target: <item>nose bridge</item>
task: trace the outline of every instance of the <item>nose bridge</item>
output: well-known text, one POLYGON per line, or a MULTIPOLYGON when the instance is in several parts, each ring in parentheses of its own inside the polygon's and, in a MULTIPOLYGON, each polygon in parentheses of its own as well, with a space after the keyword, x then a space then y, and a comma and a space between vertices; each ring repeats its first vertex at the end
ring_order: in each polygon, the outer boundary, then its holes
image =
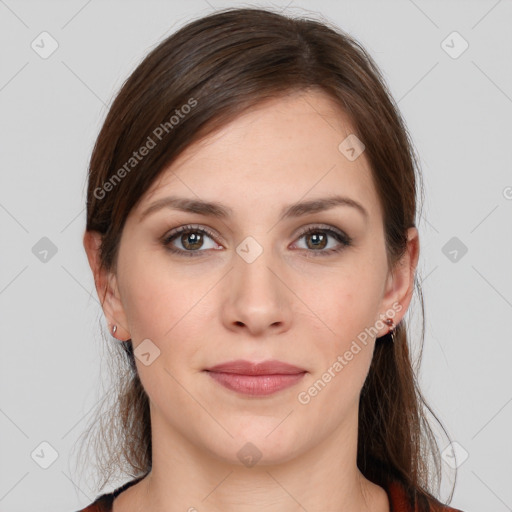
POLYGON ((276 289, 276 276, 270 269, 277 265, 277 260, 274 255, 272 249, 269 245, 264 246, 253 237, 249 236, 244 239, 236 248, 236 255, 234 255, 234 267, 233 276, 237 293, 257 299, 259 297, 268 300, 280 293, 276 289))

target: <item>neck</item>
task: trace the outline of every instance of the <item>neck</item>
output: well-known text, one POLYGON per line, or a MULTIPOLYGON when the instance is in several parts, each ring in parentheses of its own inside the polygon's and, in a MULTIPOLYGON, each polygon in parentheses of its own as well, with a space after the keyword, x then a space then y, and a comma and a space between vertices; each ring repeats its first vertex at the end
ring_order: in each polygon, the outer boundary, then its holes
POLYGON ((164 422, 155 418, 152 422, 153 438, 152 470, 143 480, 134 486, 129 499, 121 494, 113 512, 139 512, 147 509, 156 512, 254 512, 262 510, 269 512, 298 512, 320 510, 351 512, 376 511, 389 512, 388 496, 383 489, 364 478, 357 467, 357 424, 343 425, 324 439, 323 443, 292 457, 285 461, 260 463, 247 467, 237 461, 221 459, 213 454, 207 453, 174 430, 170 433, 164 422))

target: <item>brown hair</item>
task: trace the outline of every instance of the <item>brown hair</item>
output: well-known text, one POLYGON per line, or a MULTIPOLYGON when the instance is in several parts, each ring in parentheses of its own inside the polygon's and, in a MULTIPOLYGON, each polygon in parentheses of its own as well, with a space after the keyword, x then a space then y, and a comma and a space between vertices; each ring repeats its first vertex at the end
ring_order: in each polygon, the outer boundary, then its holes
MULTIPOLYGON (((406 230, 415 225, 416 206, 416 186, 422 192, 418 161, 409 134, 376 64, 357 41, 328 22, 304 17, 296 18, 257 8, 229 8, 191 22, 163 41, 149 53, 122 86, 109 111, 92 152, 87 193, 87 229, 102 233, 101 263, 105 269, 115 271, 120 236, 127 216, 155 180, 185 148, 236 118, 240 113, 264 101, 297 91, 320 90, 334 100, 349 117, 357 137, 363 141, 382 208, 389 269, 406 251, 406 230), (134 150, 157 143, 142 159, 134 158, 134 150)), ((426 408, 441 425, 426 403, 418 387, 409 351, 405 320, 395 328, 395 343, 390 342, 388 335, 377 340, 371 365, 360 396, 357 464, 364 476, 378 485, 387 486, 391 480, 399 480, 422 510, 428 510, 427 501, 439 492, 441 468, 438 446, 426 416, 426 408)), ((123 470, 133 476, 147 475, 151 468, 151 431, 148 399, 137 373, 130 341, 114 345, 119 349, 115 370, 119 372, 112 406, 93 420, 99 429, 94 450, 106 483, 114 472, 123 470)), ((424 340, 424 309, 420 283, 415 275, 415 288, 420 300, 422 317, 421 348, 424 340)))

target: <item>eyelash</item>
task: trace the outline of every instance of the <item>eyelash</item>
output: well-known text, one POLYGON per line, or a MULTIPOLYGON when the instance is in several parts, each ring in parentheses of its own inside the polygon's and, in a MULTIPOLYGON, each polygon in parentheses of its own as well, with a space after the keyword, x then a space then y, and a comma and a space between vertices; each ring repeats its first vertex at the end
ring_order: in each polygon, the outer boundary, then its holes
MULTIPOLYGON (((192 225, 185 225, 174 230, 162 239, 162 243, 166 249, 173 253, 188 257, 199 257, 201 252, 207 252, 204 250, 185 251, 172 246, 171 242, 183 233, 199 233, 204 234, 215 240, 216 236, 212 231, 204 227, 200 227, 192 225)), ((340 247, 333 249, 314 251, 316 250, 301 249, 312 253, 313 257, 322 256, 326 256, 341 252, 344 249, 352 245, 352 238, 340 231, 325 227, 317 226, 311 226, 299 233, 297 240, 298 240, 309 234, 313 233, 324 232, 336 239, 340 243, 340 247)))

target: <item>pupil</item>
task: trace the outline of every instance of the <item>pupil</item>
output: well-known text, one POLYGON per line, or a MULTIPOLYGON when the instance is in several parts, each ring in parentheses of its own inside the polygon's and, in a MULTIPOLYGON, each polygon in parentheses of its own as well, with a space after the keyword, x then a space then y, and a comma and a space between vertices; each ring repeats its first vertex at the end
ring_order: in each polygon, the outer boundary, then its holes
POLYGON ((316 241, 313 242, 313 247, 319 248, 317 247, 321 246, 322 249, 325 245, 325 243, 322 246, 322 242, 326 242, 325 241, 325 235, 316 233, 311 235, 310 234, 310 238, 316 241), (320 244, 318 243, 319 241, 320 243, 320 244))
POLYGON ((182 242, 184 247, 190 249, 195 249, 200 248, 202 235, 195 233, 190 233, 182 236, 182 242))

